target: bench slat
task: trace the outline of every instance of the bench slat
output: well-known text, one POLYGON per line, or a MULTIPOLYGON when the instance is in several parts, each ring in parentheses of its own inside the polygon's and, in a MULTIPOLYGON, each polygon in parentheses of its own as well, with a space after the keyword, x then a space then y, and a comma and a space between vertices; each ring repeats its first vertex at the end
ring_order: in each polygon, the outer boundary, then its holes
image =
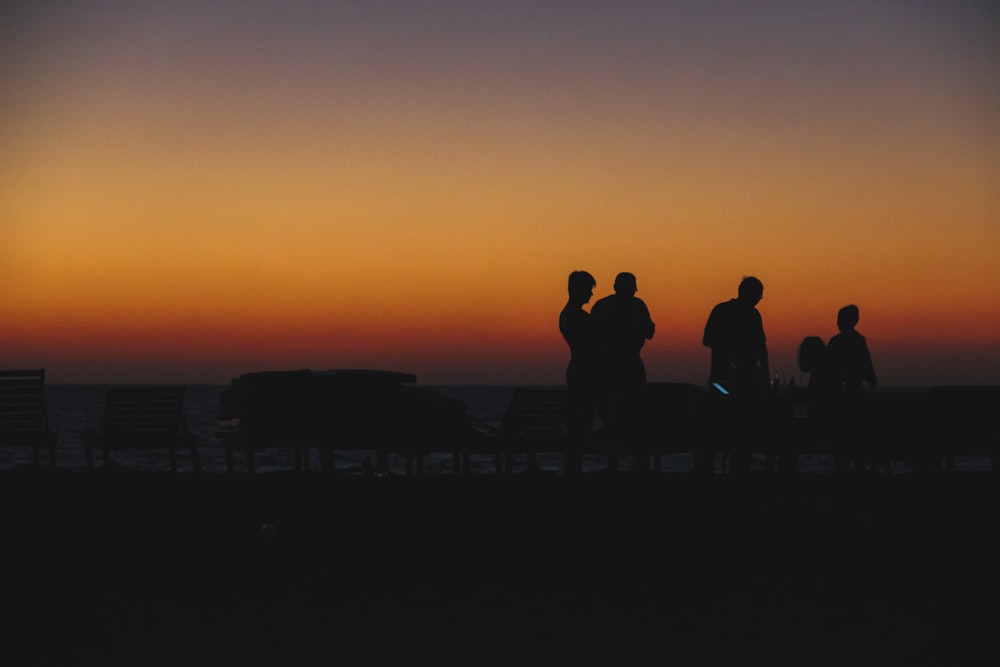
POLYGON ((201 469, 198 453, 199 439, 188 430, 184 413, 185 386, 164 386, 118 387, 107 388, 104 412, 102 416, 100 429, 84 433, 85 458, 89 469, 93 469, 93 450, 97 449, 101 451, 106 466, 112 463, 110 452, 121 450, 146 450, 165 449, 169 450, 171 471, 177 471, 176 452, 178 448, 189 449, 193 466, 196 472, 201 469))
POLYGON ((34 465, 39 464, 40 450, 44 446, 48 451, 50 468, 55 468, 56 461, 57 434, 49 430, 47 407, 45 399, 45 369, 0 369, 0 447, 32 447, 34 465))

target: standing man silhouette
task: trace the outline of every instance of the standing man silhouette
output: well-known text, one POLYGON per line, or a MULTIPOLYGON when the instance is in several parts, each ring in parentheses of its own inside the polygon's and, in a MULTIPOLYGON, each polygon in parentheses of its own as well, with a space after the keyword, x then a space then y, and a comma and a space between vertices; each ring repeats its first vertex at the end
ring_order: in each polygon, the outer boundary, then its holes
POLYGON ((703 345, 711 349, 709 383, 720 383, 735 396, 750 396, 768 392, 770 388, 770 377, 768 353, 762 318, 756 307, 763 297, 763 284, 757 277, 747 276, 739 284, 737 297, 718 304, 711 311, 704 330, 703 345))
POLYGON ((866 388, 875 389, 878 383, 866 338, 856 328, 860 318, 858 305, 851 304, 841 308, 838 312, 837 321, 838 333, 828 341, 828 352, 835 370, 839 377, 843 390, 850 395, 864 392, 866 388))
MULTIPOLYGON (((598 353, 596 337, 590 314, 582 307, 591 300, 596 281, 589 272, 577 270, 570 273, 568 280, 568 299, 559 316, 559 329, 570 350, 570 358, 566 371, 566 381, 569 403, 568 432, 574 442, 569 446, 574 447, 575 442, 590 435, 596 415, 598 378, 598 353)), ((580 472, 580 452, 571 450, 567 457, 567 473, 580 472)))
POLYGON ((749 470, 753 444, 762 434, 759 430, 765 425, 769 407, 767 401, 770 391, 770 375, 768 353, 762 319, 757 307, 763 296, 763 283, 755 276, 745 276, 739 284, 737 297, 717 304, 710 313, 703 334, 703 345, 711 349, 709 382, 721 385, 729 394, 725 403, 733 412, 727 423, 733 428, 723 434, 732 448, 732 464, 735 471, 744 472, 749 470))
POLYGON ((607 428, 613 432, 621 429, 628 410, 634 403, 638 393, 645 384, 647 377, 641 351, 646 341, 654 337, 655 327, 645 302, 635 295, 637 291, 637 279, 632 273, 622 272, 617 275, 614 282, 614 293, 600 299, 592 306, 591 314, 594 319, 600 342, 601 354, 601 388, 599 400, 599 413, 607 428))
POLYGON ((883 450, 880 442, 869 437, 866 416, 867 403, 866 396, 867 390, 877 388, 877 380, 866 338, 856 328, 860 318, 859 307, 852 303, 838 310, 837 321, 838 333, 831 337, 826 345, 831 365, 841 391, 841 407, 840 422, 842 426, 840 445, 847 453, 847 467, 860 471, 869 470, 873 472, 890 472, 891 468, 888 457, 883 450))

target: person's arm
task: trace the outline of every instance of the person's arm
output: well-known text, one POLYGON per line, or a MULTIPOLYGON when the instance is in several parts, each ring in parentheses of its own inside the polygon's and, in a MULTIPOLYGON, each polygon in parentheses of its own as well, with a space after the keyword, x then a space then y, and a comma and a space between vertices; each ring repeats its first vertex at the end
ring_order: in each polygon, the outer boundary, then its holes
POLYGON ((758 363, 760 368, 761 374, 768 385, 770 385, 771 377, 769 363, 769 355, 761 317, 758 310, 757 315, 759 334, 759 340, 758 363))
POLYGON ((706 347, 713 348, 717 346, 717 308, 713 308, 706 322, 703 334, 702 344, 706 347))
POLYGON ((877 387, 877 379, 869 349, 865 340, 862 338, 862 345, 864 365, 864 380, 868 383, 869 387, 873 389, 877 387))
POLYGON ((643 334, 646 339, 652 339, 655 333, 655 324, 652 320, 648 308, 644 302, 640 302, 642 306, 643 318, 643 334))

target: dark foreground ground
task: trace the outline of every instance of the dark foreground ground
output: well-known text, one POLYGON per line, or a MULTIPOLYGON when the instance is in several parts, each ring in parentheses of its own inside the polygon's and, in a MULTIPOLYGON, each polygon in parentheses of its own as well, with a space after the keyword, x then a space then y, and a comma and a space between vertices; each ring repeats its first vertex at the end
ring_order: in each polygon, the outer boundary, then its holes
POLYGON ((997 548, 996 478, 987 475, 839 479, 829 476, 773 477, 596 475, 575 481, 560 476, 379 478, 336 478, 288 473, 238 477, 127 473, 58 473, 0 472, 0 500, 3 504, 3 636, 8 664, 183 665, 437 664, 488 665, 652 664, 927 665, 992 664, 997 656, 997 548))

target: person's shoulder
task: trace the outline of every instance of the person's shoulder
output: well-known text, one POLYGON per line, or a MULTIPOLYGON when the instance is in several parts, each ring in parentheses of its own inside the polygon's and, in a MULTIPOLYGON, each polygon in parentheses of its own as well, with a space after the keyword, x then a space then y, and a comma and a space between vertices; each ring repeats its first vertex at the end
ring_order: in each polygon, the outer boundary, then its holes
POLYGON ((730 302, 719 302, 713 306, 709 314, 709 322, 718 321, 727 316, 727 314, 731 309, 728 304, 730 302))
POLYGON ((591 308, 592 313, 595 309, 599 309, 607 306, 612 303, 613 295, 609 295, 601 298, 595 301, 591 308))
POLYGON ((722 301, 715 304, 712 309, 714 311, 724 310, 731 307, 733 300, 725 300, 727 301, 722 301))
POLYGON ((839 333, 834 337, 845 344, 855 345, 865 343, 865 338, 855 328, 847 331, 839 333))

